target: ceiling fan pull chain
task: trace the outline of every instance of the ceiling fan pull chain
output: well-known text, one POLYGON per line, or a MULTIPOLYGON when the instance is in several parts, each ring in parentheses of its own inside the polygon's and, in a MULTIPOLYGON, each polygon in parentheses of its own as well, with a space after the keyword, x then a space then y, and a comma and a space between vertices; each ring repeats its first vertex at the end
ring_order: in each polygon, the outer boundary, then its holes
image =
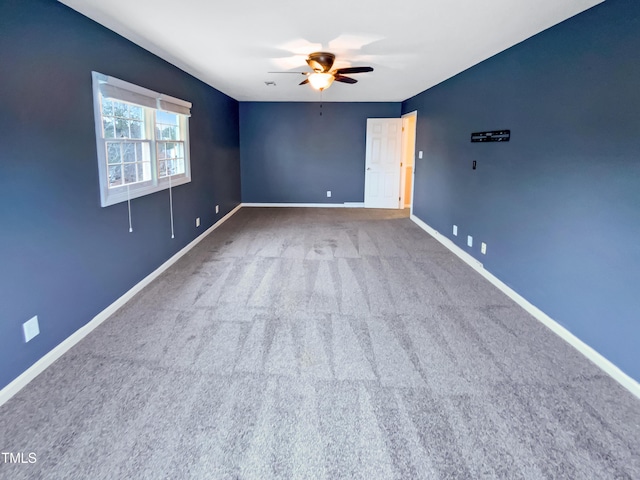
POLYGON ((322 110, 323 104, 322 105, 323 97, 323 90, 320 90, 321 101, 320 102, 320 116, 324 115, 323 114, 322 110))

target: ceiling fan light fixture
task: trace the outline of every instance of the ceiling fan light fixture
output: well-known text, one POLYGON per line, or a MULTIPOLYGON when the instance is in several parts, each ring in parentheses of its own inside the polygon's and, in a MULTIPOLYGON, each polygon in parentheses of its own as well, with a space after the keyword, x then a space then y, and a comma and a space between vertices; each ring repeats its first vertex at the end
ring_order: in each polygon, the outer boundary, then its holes
POLYGON ((310 74, 308 78, 309 82, 313 88, 319 90, 323 90, 329 87, 333 83, 334 79, 334 75, 330 73, 314 73, 310 74))

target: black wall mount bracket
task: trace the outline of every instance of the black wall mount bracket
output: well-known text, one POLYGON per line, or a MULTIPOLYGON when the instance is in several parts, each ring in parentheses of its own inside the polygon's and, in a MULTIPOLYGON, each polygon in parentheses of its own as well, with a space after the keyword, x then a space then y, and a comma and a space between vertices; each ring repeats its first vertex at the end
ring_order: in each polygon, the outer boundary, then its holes
POLYGON ((505 142, 510 140, 510 130, 495 130, 497 131, 477 132, 471 134, 471 143, 480 142, 505 142))

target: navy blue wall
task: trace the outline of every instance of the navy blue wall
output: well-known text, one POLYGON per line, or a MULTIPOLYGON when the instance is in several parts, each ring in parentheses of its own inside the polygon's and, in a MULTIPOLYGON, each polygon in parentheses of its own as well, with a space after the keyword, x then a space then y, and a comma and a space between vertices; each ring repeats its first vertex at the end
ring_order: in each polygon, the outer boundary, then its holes
POLYGON ((609 0, 516 46, 402 103, 403 113, 418 110, 416 150, 425 150, 424 160, 416 160, 414 214, 483 262, 487 269, 634 378, 640 380, 640 63, 640 3, 635 0, 609 0), (470 132, 511 128, 510 143, 470 143, 470 132), (488 255, 480 255, 480 241, 488 243, 488 255), (466 235, 474 235, 474 248, 466 247, 466 235), (452 224, 459 225, 459 237, 452 237, 452 224), (471 168, 473 159, 479 163, 476 171, 471 168))
POLYGON ((238 103, 139 47, 55 1, 12 1, 3 1, 0 7, 0 240, 0 389, 201 233, 240 202, 238 103), (192 183, 173 189, 176 239, 170 239, 168 190, 132 201, 134 233, 128 233, 127 204, 100 208, 91 77, 93 70, 193 102, 190 124, 192 183), (21 323, 38 314, 42 333, 25 345, 21 323), (202 227, 195 229, 195 217, 202 218, 202 227), (215 204, 220 204, 220 215, 215 215, 215 204))
POLYGON ((242 201, 246 203, 254 202, 269 203, 336 203, 364 201, 364 179, 367 118, 396 118, 400 116, 401 103, 324 103, 321 108, 320 103, 240 102, 240 133, 242 176, 242 201), (332 190, 332 197, 327 199, 326 190, 332 190))

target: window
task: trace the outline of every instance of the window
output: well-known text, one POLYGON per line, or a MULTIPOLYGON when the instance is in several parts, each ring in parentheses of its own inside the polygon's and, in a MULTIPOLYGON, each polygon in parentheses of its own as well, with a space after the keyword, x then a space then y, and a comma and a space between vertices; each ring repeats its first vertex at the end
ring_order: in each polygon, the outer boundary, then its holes
POLYGON ((146 89, 93 71, 93 87, 95 122, 101 197, 101 205, 104 207, 191 181, 189 154, 188 121, 191 103, 146 89))
POLYGON ((159 177, 165 177, 185 173, 185 153, 184 140, 181 134, 179 116, 168 112, 158 111, 155 120, 158 167, 158 171, 159 177))

